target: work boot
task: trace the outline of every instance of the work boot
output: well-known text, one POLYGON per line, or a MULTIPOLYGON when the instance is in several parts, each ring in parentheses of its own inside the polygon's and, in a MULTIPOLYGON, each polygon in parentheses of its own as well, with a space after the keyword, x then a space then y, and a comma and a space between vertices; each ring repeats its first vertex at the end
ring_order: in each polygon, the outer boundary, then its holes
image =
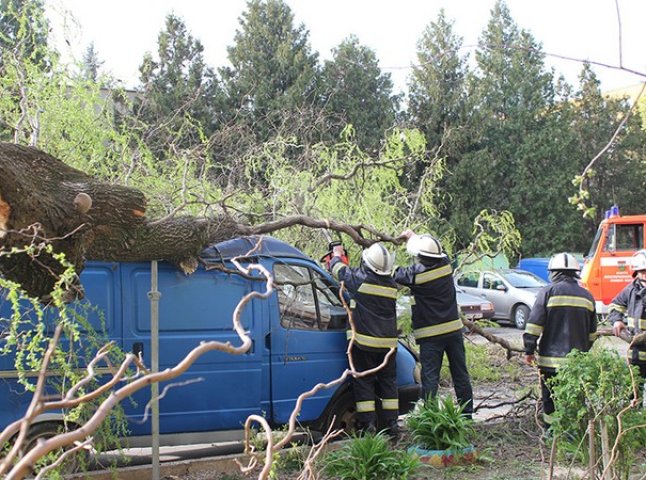
POLYGON ((375 425, 371 422, 367 423, 365 422, 361 422, 357 421, 355 429, 358 436, 363 436, 367 434, 371 435, 375 435, 376 434, 376 430, 375 425))
POLYGON ((386 432, 389 437, 392 444, 395 445, 399 441, 400 437, 400 431, 399 426, 396 420, 388 421, 388 425, 386 429, 386 432))

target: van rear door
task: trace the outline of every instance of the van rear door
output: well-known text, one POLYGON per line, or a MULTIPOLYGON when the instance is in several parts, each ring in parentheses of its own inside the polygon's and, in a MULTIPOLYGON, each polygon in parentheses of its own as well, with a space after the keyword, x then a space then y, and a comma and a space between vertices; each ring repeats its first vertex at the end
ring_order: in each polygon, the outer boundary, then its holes
MULTIPOLYGON (((218 351, 211 351, 201 356, 186 373, 171 381, 159 384, 160 393, 170 383, 178 384, 166 393, 159 403, 161 433, 195 432, 231 430, 240 430, 247 415, 261 413, 262 360, 263 346, 258 344, 262 329, 261 320, 267 312, 262 300, 253 300, 242 310, 241 321, 254 341, 251 351, 240 356, 218 351)), ((252 282, 238 275, 231 275, 215 270, 206 271, 202 266, 191 275, 186 275, 170 264, 163 262, 159 264, 158 288, 161 293, 159 308, 159 330, 160 370, 174 367, 194 348, 204 341, 230 342, 236 347, 242 342, 232 327, 233 312, 238 303, 253 287, 252 282)), ((129 351, 142 351, 147 366, 151 365, 150 322, 150 302, 148 298, 151 282, 150 264, 144 263, 122 264, 124 350, 129 351)), ((136 419, 141 417, 150 398, 150 391, 146 389, 135 394, 135 403, 123 402, 128 414, 136 419)), ((132 422, 130 426, 133 435, 150 434, 150 421, 143 424, 132 422)))
MULTIPOLYGON (((340 376, 348 366, 346 354, 347 343, 345 330, 347 315, 338 297, 338 289, 332 281, 309 263, 291 259, 290 263, 276 262, 273 269, 276 285, 276 294, 270 299, 271 315, 271 329, 268 343, 271 348, 271 404, 272 420, 277 423, 287 422, 299 395, 313 388, 316 384, 329 382, 340 376)), ((316 395, 304 401, 299 420, 304 422, 318 419, 337 388, 320 390, 316 395)))

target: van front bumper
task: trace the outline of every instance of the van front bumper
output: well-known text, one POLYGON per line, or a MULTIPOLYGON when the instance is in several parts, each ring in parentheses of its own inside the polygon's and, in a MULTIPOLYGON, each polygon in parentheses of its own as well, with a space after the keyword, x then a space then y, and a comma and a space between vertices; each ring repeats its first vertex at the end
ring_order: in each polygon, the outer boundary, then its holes
POLYGON ((413 384, 415 385, 410 385, 399 387, 398 391, 399 399, 399 414, 404 414, 410 412, 413 408, 415 404, 421 397, 422 390, 421 385, 417 384, 413 384))

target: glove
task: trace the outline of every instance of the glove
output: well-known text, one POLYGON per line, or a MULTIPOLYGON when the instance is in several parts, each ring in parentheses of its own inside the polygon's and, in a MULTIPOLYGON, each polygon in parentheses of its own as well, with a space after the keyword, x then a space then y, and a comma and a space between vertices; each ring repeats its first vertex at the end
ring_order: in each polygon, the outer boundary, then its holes
POLYGON ((332 258, 336 256, 340 257, 342 263, 348 266, 349 262, 347 255, 347 253, 343 245, 340 241, 334 241, 329 243, 328 248, 328 252, 319 260, 329 272, 331 268, 330 266, 332 258))

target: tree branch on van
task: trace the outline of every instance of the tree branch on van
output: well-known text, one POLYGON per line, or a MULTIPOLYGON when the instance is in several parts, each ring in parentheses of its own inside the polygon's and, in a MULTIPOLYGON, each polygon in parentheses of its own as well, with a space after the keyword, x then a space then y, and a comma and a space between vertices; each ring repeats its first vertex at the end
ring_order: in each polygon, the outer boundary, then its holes
MULTIPOLYGON (((145 195, 138 189, 97 180, 40 150, 14 144, 0 143, 0 246, 7 248, 24 246, 26 242, 46 242, 52 244, 56 252, 64 253, 80 275, 86 259, 109 261, 146 261, 164 259, 176 264, 187 274, 195 270, 199 253, 205 245, 243 235, 260 235, 299 225, 315 229, 333 230, 347 235, 358 245, 366 247, 378 240, 400 244, 402 239, 378 231, 369 225, 360 224, 354 225, 302 215, 294 215, 261 224, 250 225, 230 215, 226 207, 210 218, 187 216, 167 216, 161 219, 146 218, 147 202, 145 195)), ((19 283, 30 296, 46 299, 53 288, 61 266, 44 253, 37 262, 24 254, 0 259, 0 274, 19 283)))

